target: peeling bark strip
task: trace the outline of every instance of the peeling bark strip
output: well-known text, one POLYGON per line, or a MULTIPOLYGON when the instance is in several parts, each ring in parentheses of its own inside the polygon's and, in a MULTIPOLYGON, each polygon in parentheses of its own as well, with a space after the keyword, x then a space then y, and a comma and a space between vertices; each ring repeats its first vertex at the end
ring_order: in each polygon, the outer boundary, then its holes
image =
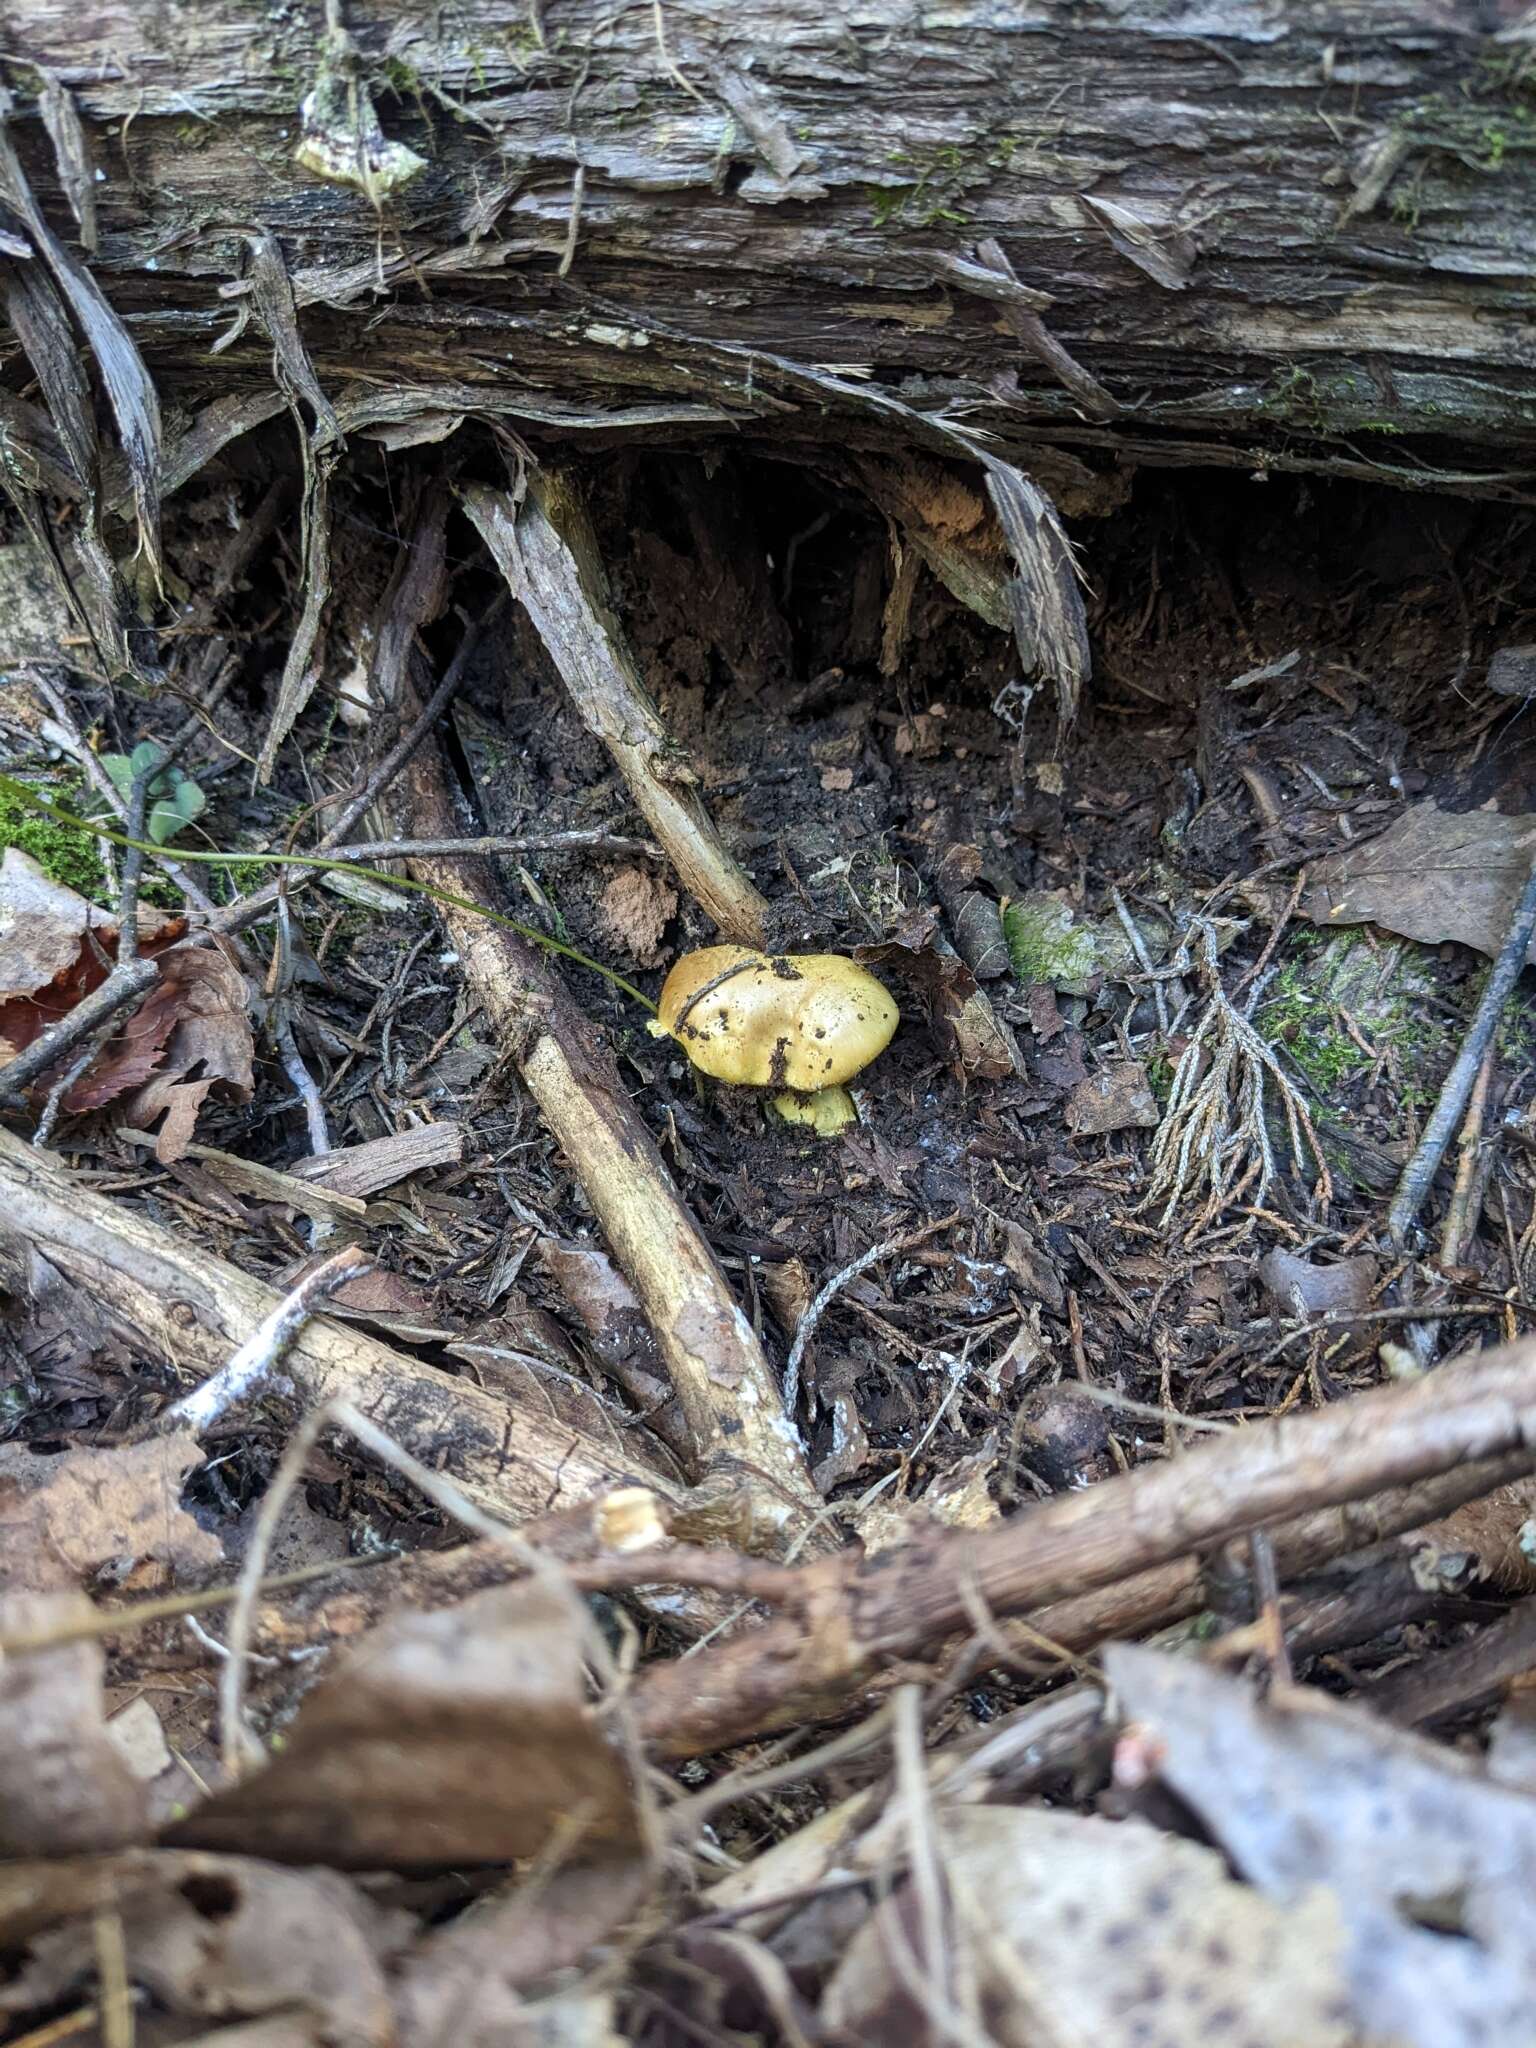
MULTIPOLYGON (((210 364, 246 227, 282 243, 311 359, 324 389, 456 375, 487 390, 546 391, 588 408, 648 399, 714 401, 805 438, 838 438, 856 420, 858 383, 979 431, 1055 496, 1094 478, 1066 451, 1376 473, 1416 488, 1445 487, 1418 460, 1504 494, 1530 489, 1536 457, 1536 365, 1528 339, 1536 254, 1536 161, 1519 42, 1494 35, 1507 10, 1400 0, 1132 0, 1125 6, 954 0, 916 10, 895 0, 769 0, 708 14, 664 8, 669 48, 651 7, 559 0, 541 36, 527 0, 480 0, 459 10, 348 0, 357 82, 386 138, 426 163, 375 210, 361 191, 325 184, 295 160, 300 106, 329 69, 321 9, 148 7, 140 0, 28 0, 7 30, 13 81, 38 63, 72 96, 94 166, 100 279, 168 396, 195 410, 230 389, 264 390, 271 362, 253 330, 210 364), (840 372, 841 392, 807 400, 754 351, 840 372), (991 238, 1007 255, 1021 296, 983 296, 978 252, 991 238)), ((59 106, 51 84, 20 102, 14 133, 57 233, 70 221, 45 121, 59 106)))

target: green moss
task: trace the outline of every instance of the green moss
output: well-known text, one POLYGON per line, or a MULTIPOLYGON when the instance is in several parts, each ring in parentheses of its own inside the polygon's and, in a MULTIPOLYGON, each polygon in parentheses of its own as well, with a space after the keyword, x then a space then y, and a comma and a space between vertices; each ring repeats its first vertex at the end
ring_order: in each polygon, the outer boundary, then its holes
POLYGON ((1089 982, 1099 966, 1093 932, 1077 926, 1067 907, 1038 899, 1028 903, 1016 902, 1003 906, 1002 925, 1014 973, 1025 986, 1047 985, 1068 988, 1089 982))
MULTIPOLYGON (((16 847, 31 856, 51 879, 90 899, 99 901, 105 878, 96 840, 89 832, 34 811, 0 791, 0 847, 16 847)), ((40 792, 75 810, 84 799, 80 783, 60 781, 40 787, 40 792)))
POLYGON ((1421 949, 1410 946, 1384 956, 1351 931, 1297 934, 1256 1020, 1264 1038, 1282 1047, 1321 1105, 1337 1109, 1352 1083, 1368 1074, 1376 1062, 1343 1024, 1346 1012, 1368 1044, 1389 1058, 1398 1086, 1397 1099, 1405 1109, 1421 1108, 1435 1091, 1450 1056, 1450 1033, 1422 1004, 1421 997, 1435 986, 1421 949))

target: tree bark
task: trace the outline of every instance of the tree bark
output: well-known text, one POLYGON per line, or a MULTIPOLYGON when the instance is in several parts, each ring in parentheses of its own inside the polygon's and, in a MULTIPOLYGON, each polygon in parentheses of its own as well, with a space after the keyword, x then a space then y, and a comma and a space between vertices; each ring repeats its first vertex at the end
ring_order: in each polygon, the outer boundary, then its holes
POLYGON ((784 443, 831 439, 942 447, 981 432, 1074 513, 1112 498, 1116 464, 1221 462, 1266 470, 1320 469, 1525 499, 1536 480, 1536 139, 1531 44, 1508 0, 1122 0, 935 0, 767 0, 721 11, 588 0, 466 0, 455 8, 355 0, 344 10, 353 52, 325 44, 320 7, 175 0, 24 0, 4 21, 19 157, 54 232, 74 243, 141 351, 163 399, 194 415, 216 400, 275 412, 273 250, 290 275, 298 335, 336 417, 449 420, 480 410, 519 413, 536 429, 625 424, 678 434, 759 428, 784 443), (304 152, 354 183, 327 183, 295 160, 302 102, 320 82, 304 152), (57 113, 60 84, 84 125, 74 145, 57 113), (340 79, 354 122, 333 118, 340 79), (402 145, 425 163, 404 183, 402 145))

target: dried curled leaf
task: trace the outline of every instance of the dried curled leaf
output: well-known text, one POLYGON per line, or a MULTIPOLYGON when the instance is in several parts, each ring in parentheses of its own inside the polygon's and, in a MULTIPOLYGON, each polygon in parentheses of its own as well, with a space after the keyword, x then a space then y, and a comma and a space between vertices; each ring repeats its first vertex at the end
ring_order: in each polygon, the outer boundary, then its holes
POLYGON ((85 1076, 66 1093, 65 1106, 72 1114, 87 1111, 126 1096, 127 1121, 144 1129, 165 1113, 155 1151, 162 1164, 182 1157, 191 1141, 198 1111, 213 1087, 221 1085, 239 1100, 248 1099, 252 1088, 254 1042, 246 1011, 246 987, 239 970, 220 952, 182 947, 164 956, 158 982, 85 1076))
POLYGON ((585 1706, 580 1609, 540 1585, 497 1586, 439 1613, 405 1613, 374 1629, 306 1699, 277 1756, 264 1769, 211 1799, 171 1831, 175 1842, 352 1868, 433 1869, 464 1863, 501 1863, 536 1854, 558 1829, 586 1843, 629 1850, 637 1840, 637 1820, 620 1757, 585 1706))

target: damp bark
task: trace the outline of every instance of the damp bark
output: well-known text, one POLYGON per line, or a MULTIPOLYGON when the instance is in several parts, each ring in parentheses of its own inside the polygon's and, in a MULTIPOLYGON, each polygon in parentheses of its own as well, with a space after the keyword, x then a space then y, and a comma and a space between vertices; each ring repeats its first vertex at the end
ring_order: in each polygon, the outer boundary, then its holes
MULTIPOLYGON (((553 427, 605 424, 714 435, 768 420, 777 437, 947 446, 960 429, 1038 480, 1065 513, 1094 508, 1123 462, 1318 469, 1522 498, 1536 473, 1536 110, 1528 44, 1498 36, 1507 8, 1245 1, 1220 9, 1137 0, 1127 7, 779 0, 714 14, 573 0, 482 0, 456 10, 358 3, 346 10, 348 91, 339 93, 318 10, 32 2, 7 33, 18 153, 48 220, 79 243, 174 415, 280 406, 254 251, 279 250, 314 378, 337 407, 445 432, 457 417, 489 409, 553 427), (320 84, 328 107, 373 108, 378 126, 301 141, 300 105, 320 84), (366 175, 334 182, 350 148, 368 155, 366 175), (60 147, 59 90, 80 116, 60 147)), ((23 394, 27 367, 13 344, 6 381, 23 394)))

